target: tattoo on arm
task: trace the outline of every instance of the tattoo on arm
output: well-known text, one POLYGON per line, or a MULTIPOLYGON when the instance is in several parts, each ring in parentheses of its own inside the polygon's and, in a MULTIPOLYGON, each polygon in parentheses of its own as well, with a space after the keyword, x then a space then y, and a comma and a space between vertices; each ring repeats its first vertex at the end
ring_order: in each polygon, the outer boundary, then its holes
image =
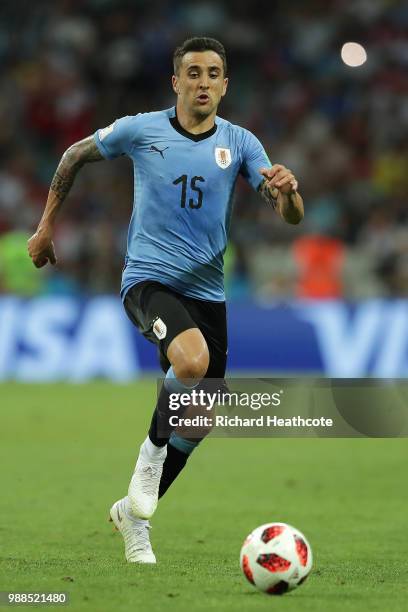
POLYGON ((274 188, 273 193, 272 193, 270 189, 267 185, 266 179, 264 179, 260 185, 258 189, 258 191, 263 199, 269 204, 273 206, 276 210, 277 202, 278 190, 274 188))
POLYGON ((96 145, 92 135, 74 144, 66 151, 62 157, 52 181, 50 188, 58 197, 61 202, 65 199, 74 181, 76 175, 78 171, 85 163, 99 161, 104 159, 96 145))
POLYGON ((100 161, 105 159, 101 154, 96 144, 93 136, 90 136, 72 145, 72 147, 75 147, 79 154, 81 158, 81 165, 87 162, 91 162, 100 161))
POLYGON ((61 174, 57 170, 54 176, 50 186, 51 190, 58 195, 62 196, 66 196, 70 189, 73 183, 74 175, 72 175, 65 177, 61 174))
POLYGON ((93 135, 76 143, 69 147, 62 157, 59 163, 51 184, 45 208, 38 227, 38 231, 45 230, 48 232, 52 231, 58 213, 74 181, 76 175, 79 170, 85 163, 97 161, 104 159, 96 146, 93 135))

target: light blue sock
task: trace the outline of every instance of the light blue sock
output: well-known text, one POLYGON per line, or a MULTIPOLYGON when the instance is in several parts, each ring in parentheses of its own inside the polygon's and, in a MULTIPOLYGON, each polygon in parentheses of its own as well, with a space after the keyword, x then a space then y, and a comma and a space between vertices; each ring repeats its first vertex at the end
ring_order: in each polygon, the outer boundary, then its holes
POLYGON ((196 447, 197 447, 201 440, 194 441, 183 438, 178 435, 173 431, 170 437, 169 443, 178 450, 188 455, 190 455, 196 447))
POLYGON ((167 372, 164 382, 164 386, 169 393, 176 393, 180 394, 189 392, 199 384, 199 381, 195 384, 191 386, 184 385, 181 381, 178 380, 173 370, 172 365, 167 372))

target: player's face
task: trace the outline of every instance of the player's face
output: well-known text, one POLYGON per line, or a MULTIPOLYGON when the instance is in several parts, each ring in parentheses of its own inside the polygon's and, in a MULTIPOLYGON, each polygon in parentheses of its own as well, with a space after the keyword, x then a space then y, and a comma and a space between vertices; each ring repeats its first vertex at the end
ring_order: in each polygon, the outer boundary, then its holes
POLYGON ((216 111, 221 99, 225 94, 227 89, 228 79, 224 77, 223 65, 221 57, 215 51, 206 51, 202 52, 191 52, 187 53, 183 56, 178 76, 173 76, 173 88, 178 96, 178 103, 182 105, 186 111, 192 114, 197 115, 207 116, 216 111))

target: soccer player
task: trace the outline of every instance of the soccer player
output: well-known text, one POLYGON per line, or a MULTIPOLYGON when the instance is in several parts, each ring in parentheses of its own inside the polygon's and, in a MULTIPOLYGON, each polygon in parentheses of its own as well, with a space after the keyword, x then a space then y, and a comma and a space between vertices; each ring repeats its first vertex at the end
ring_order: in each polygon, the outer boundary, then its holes
POLYGON ((127 250, 122 280, 121 296, 128 316, 146 338, 157 345, 162 369, 166 374, 153 415, 148 435, 142 444, 127 495, 112 506, 109 515, 124 538, 126 559, 130 562, 156 563, 149 537, 149 521, 161 497, 177 477, 200 440, 185 437, 168 426, 170 393, 187 393, 207 380, 224 381, 227 355, 226 311, 223 283, 223 261, 232 210, 232 193, 239 173, 288 223, 297 224, 303 217, 303 201, 297 190, 297 180, 290 170, 279 164, 272 165, 259 140, 249 131, 217 116, 217 108, 228 86, 226 54, 223 45, 215 39, 200 37, 187 40, 174 53, 174 72, 172 86, 177 98, 175 108, 124 117, 68 148, 61 159, 51 184, 46 206, 37 230, 28 243, 29 254, 37 267, 57 263, 52 237, 57 214, 71 187, 78 170, 86 163, 128 155, 134 163, 134 206, 129 228, 127 250))

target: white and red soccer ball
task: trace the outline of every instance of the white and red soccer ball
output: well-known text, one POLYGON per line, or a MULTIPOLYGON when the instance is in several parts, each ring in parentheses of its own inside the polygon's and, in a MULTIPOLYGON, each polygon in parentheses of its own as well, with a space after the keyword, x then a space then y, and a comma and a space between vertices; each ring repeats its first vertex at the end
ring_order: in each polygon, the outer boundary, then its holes
POLYGON ((304 582, 311 571, 313 559, 311 547, 304 535, 297 529, 284 523, 271 523, 262 525, 251 532, 244 542, 241 551, 240 558, 241 568, 249 582, 262 591, 268 594, 280 595, 295 588, 304 582))

